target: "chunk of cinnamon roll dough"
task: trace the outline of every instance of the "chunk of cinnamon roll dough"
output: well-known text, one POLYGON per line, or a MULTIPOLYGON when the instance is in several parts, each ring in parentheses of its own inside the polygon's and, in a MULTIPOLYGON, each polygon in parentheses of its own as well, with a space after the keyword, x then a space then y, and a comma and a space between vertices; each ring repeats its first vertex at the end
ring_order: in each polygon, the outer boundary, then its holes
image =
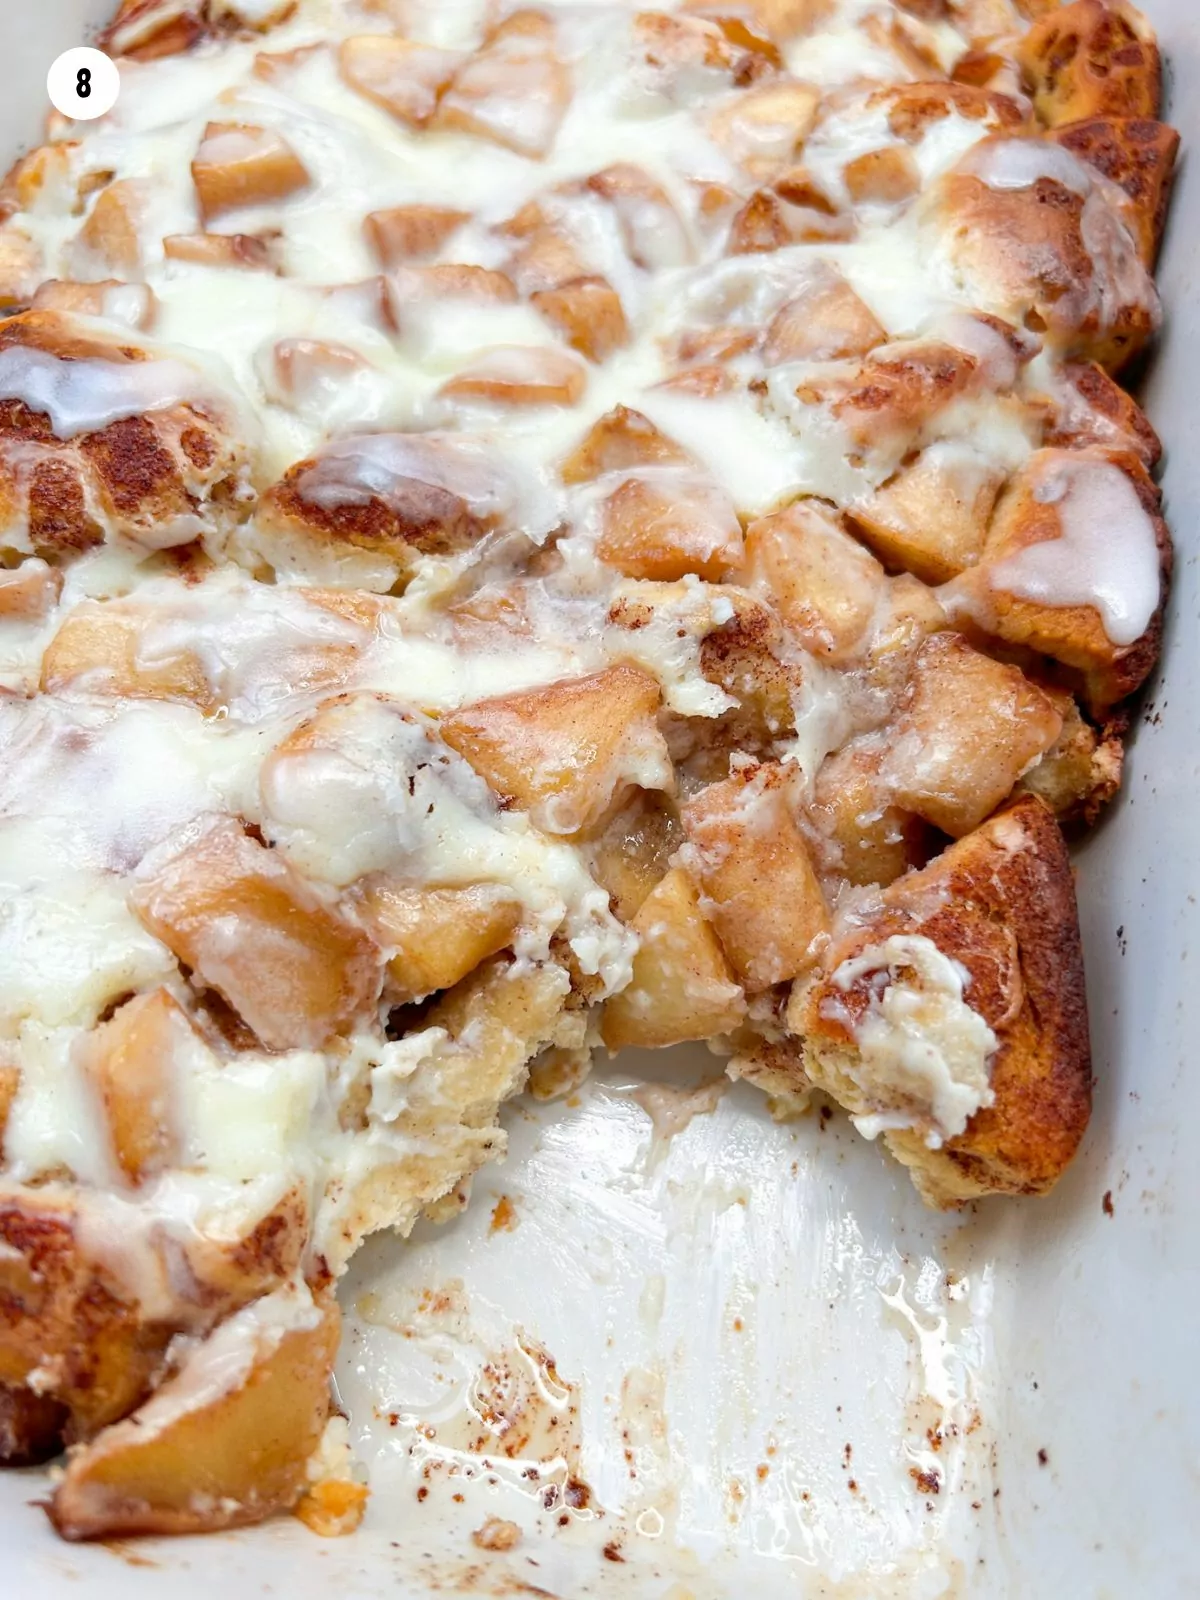
POLYGON ((1091 1097, 1091 1071, 1081 949, 1070 861, 1050 809, 1032 795, 1015 801, 922 870, 907 874, 882 892, 878 905, 834 936, 815 975, 797 982, 787 1013, 790 1030, 804 1038, 804 1073, 846 1107, 866 1132, 882 1134, 891 1152, 910 1169, 917 1189, 932 1206, 951 1206, 990 1193, 1041 1194, 1052 1188, 1069 1165, 1087 1126, 1091 1097))
POLYGON ((552 520, 519 470, 476 438, 449 432, 365 434, 336 439, 310 458, 297 462, 261 497, 253 527, 245 536, 255 550, 281 571, 318 569, 341 586, 361 587, 384 592, 410 577, 422 556, 443 556, 468 549, 497 528, 519 528, 533 538, 546 532, 552 520))
POLYGON ((988 636, 1050 657, 1074 673, 1088 709, 1099 717, 1143 684, 1157 661, 1161 641, 1163 604, 1173 562, 1171 539, 1161 515, 1160 493, 1136 455, 1125 450, 1091 447, 1073 450, 1047 449, 1035 453, 1002 495, 980 560, 950 587, 968 618, 988 636))
POLYGON ((1031 90, 1037 115, 1052 128, 1093 116, 1156 117, 1160 110, 1162 87, 1161 63, 1157 47, 1144 16, 1125 0, 1076 0, 1039 18, 1022 38, 1016 53, 1031 90))
POLYGON ((982 140, 934 184, 924 200, 924 218, 938 247, 979 308, 1036 332, 1062 357, 1095 360, 1111 371, 1117 371, 1137 355, 1158 328, 1161 313, 1157 293, 1144 265, 1139 240, 1125 216, 1128 197, 1057 140, 995 136, 982 140))
POLYGON ((1055 130, 1054 139, 1115 185, 1125 199, 1119 203, 1137 239, 1145 266, 1151 271, 1156 262, 1164 230, 1177 153, 1180 141, 1177 131, 1150 118, 1093 118, 1067 124, 1055 130))
POLYGON ((404 1041, 403 1066, 417 1066, 401 1085, 385 1074, 372 1077, 366 1113, 379 1119, 402 1147, 392 1158, 350 1164, 331 1206, 323 1253, 330 1272, 340 1274, 365 1237, 386 1228, 406 1237, 425 1209, 444 1199, 485 1163, 503 1154, 507 1135, 498 1125, 500 1106, 525 1086, 531 1063, 543 1048, 560 1042, 571 985, 567 971, 553 963, 519 963, 501 955, 486 962, 438 1000, 404 1041))
POLYGON ((17 1391, 27 1391, 37 1373, 37 1391, 61 1408, 55 1433, 68 1442, 87 1438, 131 1411, 150 1390, 156 1370, 173 1331, 170 1325, 147 1326, 136 1302, 100 1263, 87 1257, 81 1247, 79 1208, 74 1194, 59 1184, 30 1189, 7 1181, 0 1188, 0 1380, 17 1391))
POLYGON ((233 405, 209 374, 181 359, 53 311, 30 311, 0 323, 0 549, 64 562, 99 544, 126 540, 150 552, 202 539, 219 549, 246 486, 251 455, 239 440, 233 405))

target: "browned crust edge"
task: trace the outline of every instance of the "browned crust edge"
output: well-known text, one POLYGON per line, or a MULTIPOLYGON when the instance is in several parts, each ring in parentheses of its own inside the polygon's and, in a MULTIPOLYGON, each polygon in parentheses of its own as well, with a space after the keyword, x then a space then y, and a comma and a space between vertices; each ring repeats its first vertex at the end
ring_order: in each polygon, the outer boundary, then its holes
POLYGON ((925 936, 972 975, 967 997, 993 1029, 999 1043, 990 1068, 995 1103, 974 1116, 964 1133, 932 1151, 919 1134, 892 1133, 887 1142, 897 1158, 912 1169, 914 1184, 930 1204, 948 1207, 989 1193, 1042 1194, 1054 1186, 1074 1156, 1091 1116, 1092 1073, 1083 962, 1073 876, 1064 837, 1050 809, 1036 796, 1024 796, 1009 803, 973 833, 951 846, 927 868, 906 875, 884 892, 882 911, 848 941, 835 943, 825 961, 826 977, 809 990, 804 1007, 804 1028, 818 1054, 823 1043, 847 1047, 848 1030, 820 1014, 821 1000, 832 995, 826 975, 856 950, 901 931, 925 936), (1013 949, 1012 970, 1006 970, 1004 947, 1013 949))

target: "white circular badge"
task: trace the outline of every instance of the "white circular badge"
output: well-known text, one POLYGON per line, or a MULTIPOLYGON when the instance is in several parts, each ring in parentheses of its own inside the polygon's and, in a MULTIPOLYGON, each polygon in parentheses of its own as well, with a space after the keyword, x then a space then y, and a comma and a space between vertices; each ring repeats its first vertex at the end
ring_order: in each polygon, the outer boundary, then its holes
POLYGON ((61 54, 53 63, 47 76, 47 90, 50 101, 59 113, 76 120, 93 120, 106 114, 116 103, 120 90, 120 76, 116 64, 101 51, 87 47, 76 47, 61 54))

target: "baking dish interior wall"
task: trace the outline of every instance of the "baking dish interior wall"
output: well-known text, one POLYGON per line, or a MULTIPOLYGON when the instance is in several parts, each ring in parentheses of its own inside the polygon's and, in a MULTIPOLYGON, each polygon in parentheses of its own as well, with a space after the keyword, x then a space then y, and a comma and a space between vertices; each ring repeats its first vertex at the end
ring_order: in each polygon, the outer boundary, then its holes
POLYGON ((1194 1516, 1195 1465, 1200 1449, 1200 1399, 1189 1374, 1200 1287, 1193 1229, 1200 1207, 1200 1165, 1193 1145, 1200 1112, 1195 1040, 1200 1036, 1200 908, 1200 563, 1196 508, 1200 501, 1200 416, 1194 375, 1200 350, 1200 288, 1194 267, 1200 236, 1200 13, 1193 0, 1141 0, 1168 61, 1168 117, 1181 131, 1185 153, 1158 282, 1167 313, 1166 333, 1146 380, 1144 402, 1168 448, 1164 484, 1178 556, 1163 661, 1139 717, 1122 797, 1104 827, 1078 852, 1078 877, 1097 1087, 1096 1114, 1080 1159, 1048 1203, 996 1211, 986 1222, 1010 1282, 999 1285, 995 1372, 1005 1379, 991 1417, 1000 1434, 999 1481, 1014 1594, 1089 1597, 1129 1591, 1156 1600, 1200 1593, 1200 1550, 1194 1516))

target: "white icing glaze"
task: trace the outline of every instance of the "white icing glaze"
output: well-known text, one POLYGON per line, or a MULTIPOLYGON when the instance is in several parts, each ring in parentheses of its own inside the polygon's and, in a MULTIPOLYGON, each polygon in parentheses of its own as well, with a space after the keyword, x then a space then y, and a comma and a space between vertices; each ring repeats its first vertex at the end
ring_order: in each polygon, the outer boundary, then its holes
POLYGON ((940 320, 930 332, 972 355, 979 363, 991 387, 1000 391, 1011 389, 1017 381, 1020 363, 1013 345, 1001 331, 976 316, 955 312, 940 320))
POLYGON ((33 411, 48 416, 56 436, 64 440, 103 429, 115 421, 211 398, 199 374, 183 362, 172 358, 132 362, 110 362, 98 359, 65 360, 33 348, 11 346, 0 351, 0 399, 18 399, 33 411))
POLYGON ((463 434, 374 434, 341 440, 329 445, 297 479, 296 488, 303 499, 328 511, 344 506, 363 506, 376 498, 401 513, 405 512, 413 483, 443 490, 461 500, 472 517, 482 522, 518 527, 534 538, 544 536, 557 520, 553 500, 542 486, 502 460, 498 452, 483 441, 463 434))
POLYGON ((151 292, 146 285, 115 282, 104 286, 101 298, 102 315, 105 319, 120 323, 132 329, 143 329, 149 326, 153 317, 154 302, 151 292))
POLYGON ((204 139, 198 151, 197 160, 205 163, 218 164, 242 162, 279 149, 279 137, 267 131, 238 126, 219 129, 204 139))
POLYGON ((1093 190, 1093 180, 1087 168, 1065 147, 1047 140, 1030 138, 1015 138, 991 141, 979 147, 966 158, 962 168, 980 177, 989 187, 1000 190, 1029 188, 1044 178, 1051 179, 1084 198, 1093 190))
POLYGON ((847 1068, 869 1109, 854 1117, 859 1130, 872 1139, 883 1131, 914 1127, 923 1132, 929 1148, 939 1148, 945 1140, 962 1134, 974 1112, 993 1103, 988 1066, 998 1041, 987 1023, 963 998, 969 975, 922 935, 895 935, 841 963, 832 974, 833 985, 847 992, 865 976, 876 975, 868 1009, 853 1029, 861 1061, 847 1068))
POLYGON ((1160 561, 1154 525, 1128 477, 1114 464, 1097 458, 1059 453, 1042 468, 1034 488, 1035 500, 1056 510, 1060 528, 1059 537, 1030 545, 989 569, 991 588, 1054 607, 1084 605, 1095 607, 1114 646, 1129 647, 1144 634, 1161 600, 1160 561))

